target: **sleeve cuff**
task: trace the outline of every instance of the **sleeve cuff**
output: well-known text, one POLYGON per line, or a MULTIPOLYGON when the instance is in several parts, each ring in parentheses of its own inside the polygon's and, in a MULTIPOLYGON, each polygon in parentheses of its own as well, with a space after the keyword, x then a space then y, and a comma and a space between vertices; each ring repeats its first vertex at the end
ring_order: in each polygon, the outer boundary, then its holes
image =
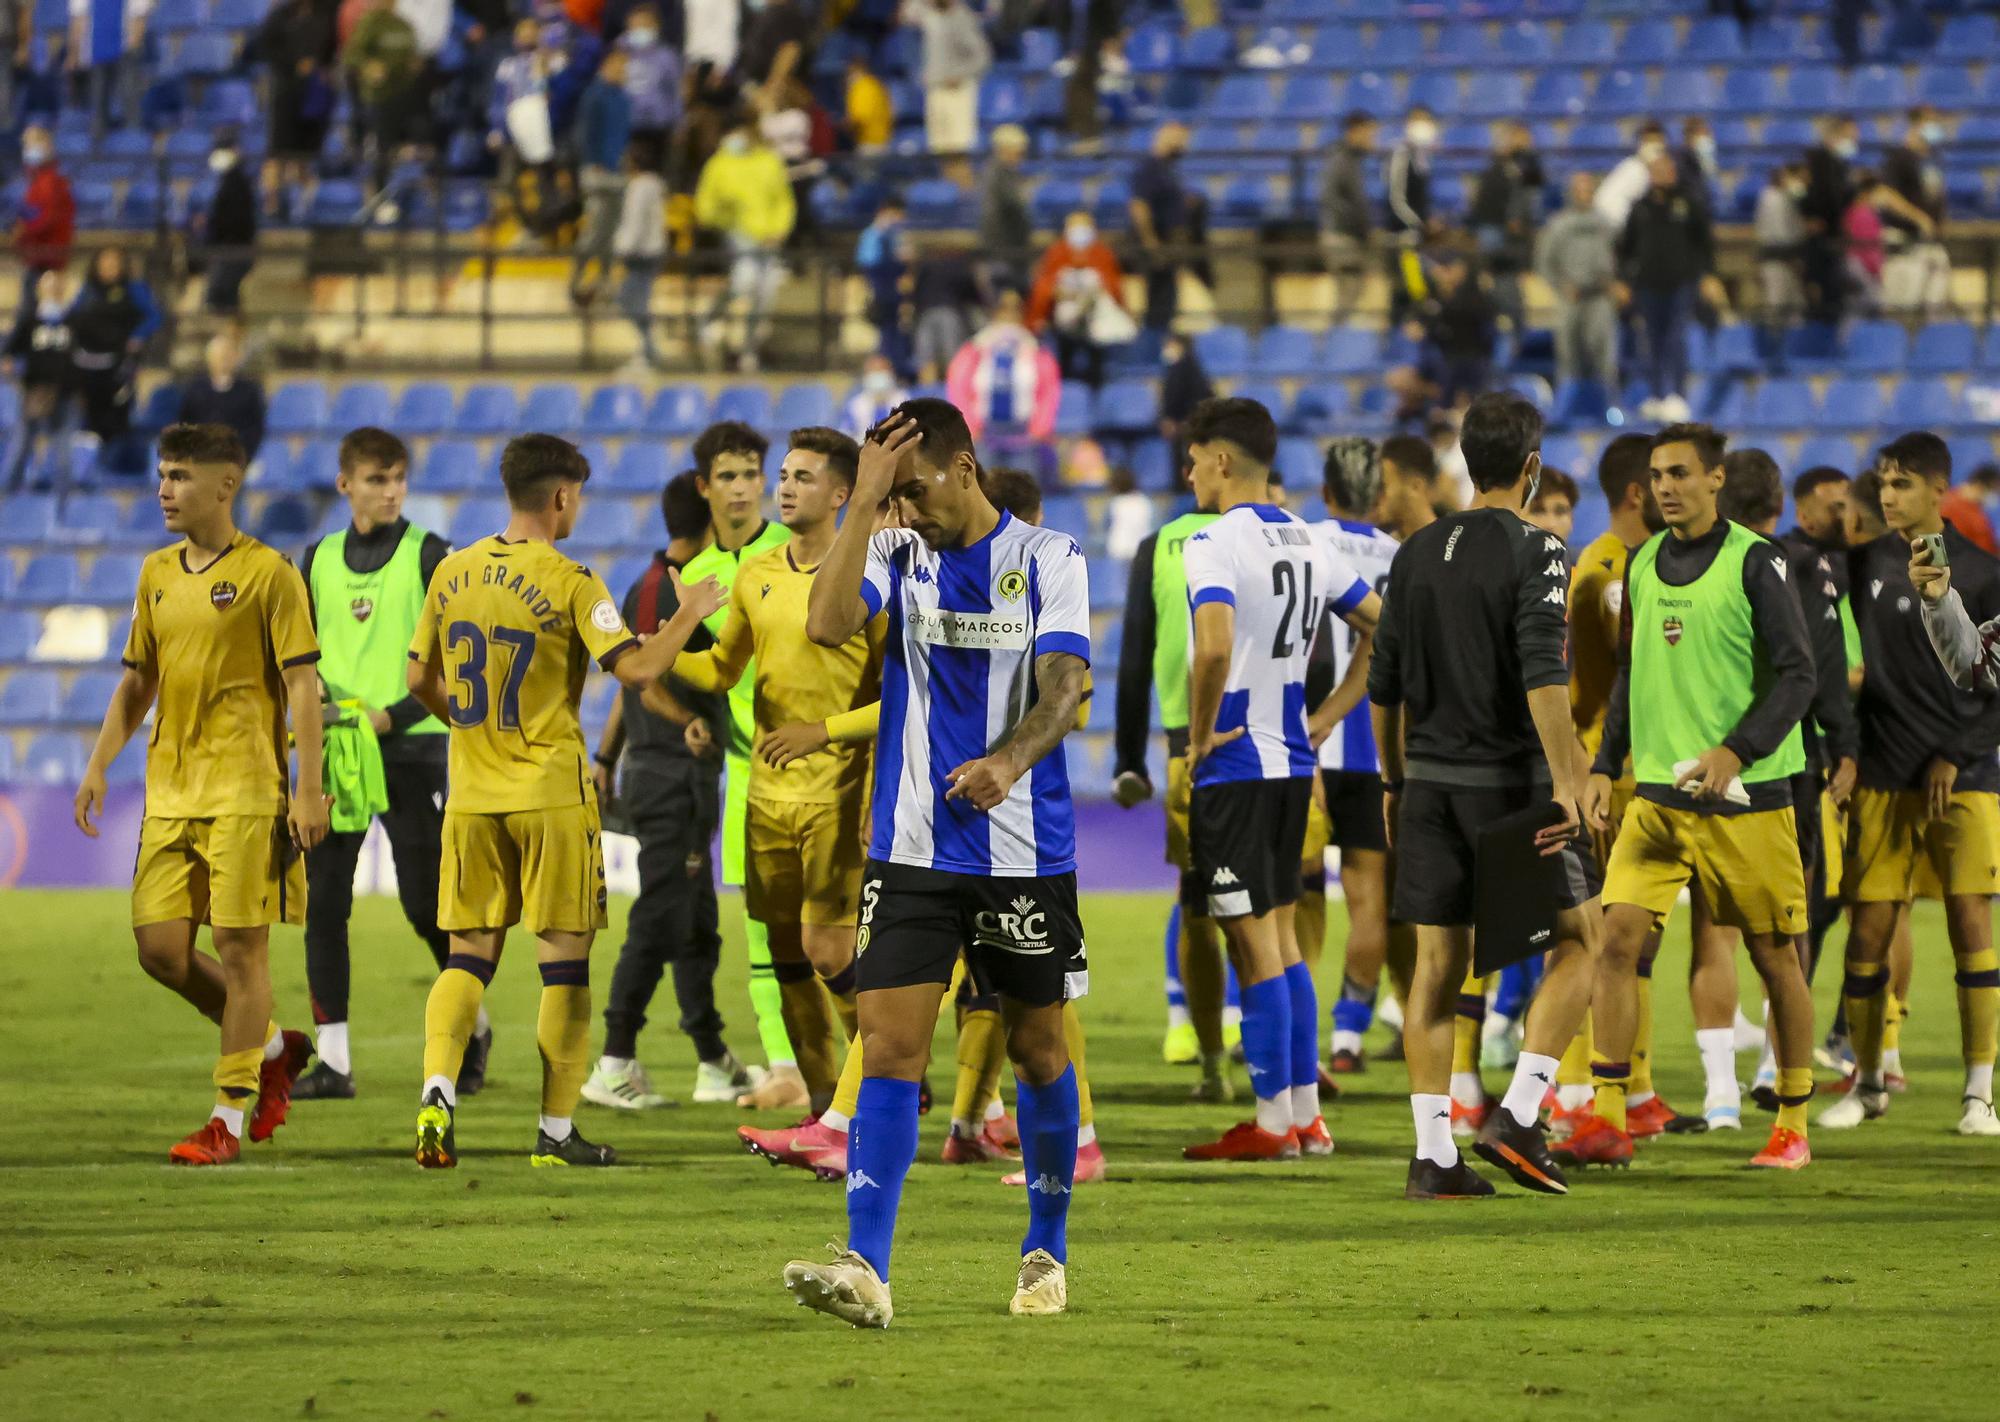
POLYGON ((604 652, 598 659, 599 664, 602 669, 609 671, 618 659, 639 645, 637 638, 627 638, 604 652))
POLYGON ((136 671, 143 671, 144 667, 140 662, 127 658, 121 658, 121 665, 129 669, 136 671))
POLYGON ((1218 586, 1210 586, 1191 592, 1190 599, 1191 607, 1195 608, 1212 603, 1220 603, 1234 608, 1237 603, 1232 589, 1218 586))
POLYGON ((1554 671, 1532 674, 1524 677, 1524 690, 1530 692, 1552 686, 1568 686, 1570 679, 1568 668, 1562 668, 1554 671))
POLYGON ((1347 590, 1332 602, 1332 611, 1337 616, 1344 616, 1368 596, 1372 589, 1366 581, 1357 578, 1347 590))
POLYGON ((1064 653, 1076 656, 1087 664, 1090 662, 1090 646, 1088 636, 1067 632, 1049 632, 1038 636, 1035 645, 1035 655, 1039 656, 1054 653, 1064 653))
POLYGON ((282 662, 281 667, 286 670, 299 666, 317 663, 321 657, 320 651, 315 650, 310 652, 293 657, 282 662))
POLYGON ((867 616, 871 619, 880 613, 884 604, 884 596, 873 583, 864 579, 860 591, 861 598, 867 609, 867 616))

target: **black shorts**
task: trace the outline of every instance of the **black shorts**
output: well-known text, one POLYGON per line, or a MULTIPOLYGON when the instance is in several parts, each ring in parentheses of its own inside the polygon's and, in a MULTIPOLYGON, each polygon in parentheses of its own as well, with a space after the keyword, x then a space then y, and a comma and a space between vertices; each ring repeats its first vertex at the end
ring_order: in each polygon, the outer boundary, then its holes
MULTIPOLYGON (((1470 788, 1415 780, 1407 782, 1400 804, 1395 850, 1397 860, 1390 915, 1395 921, 1420 925, 1469 926, 1474 922, 1476 843, 1481 829, 1548 797, 1545 787, 1470 788)), ((1596 896, 1603 880, 1586 845, 1580 838, 1562 850, 1563 886, 1558 899, 1564 908, 1573 908, 1596 896)))
POLYGON ((1277 780, 1235 781, 1193 788, 1189 831, 1191 872, 1206 894, 1209 917, 1224 919, 1263 915, 1275 907, 1295 904, 1301 894, 1301 866, 1311 799, 1311 782, 1307 776, 1277 780))
POLYGON ((1383 809, 1383 788, 1380 776, 1373 772, 1328 770, 1320 771, 1330 829, 1329 842, 1344 851, 1359 850, 1385 852, 1387 848, 1383 809))
POLYGON ((1820 798, 1823 786, 1818 771, 1808 770, 1790 777, 1798 848, 1810 905, 1825 897, 1825 886, 1822 876, 1822 822, 1820 798))
POLYGON ((1088 968, 1074 873, 1042 877, 991 877, 960 874, 869 859, 864 870, 857 941, 856 986, 862 992, 931 983, 947 985, 962 952, 976 996, 998 994, 1032 1006, 1048 1006, 1084 996, 1088 990, 1088 968))

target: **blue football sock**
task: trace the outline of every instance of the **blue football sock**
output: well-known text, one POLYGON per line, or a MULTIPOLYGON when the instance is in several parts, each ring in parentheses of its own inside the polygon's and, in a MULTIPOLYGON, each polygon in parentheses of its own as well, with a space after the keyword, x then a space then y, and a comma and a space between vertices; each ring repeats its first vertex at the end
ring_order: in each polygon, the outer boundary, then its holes
POLYGON ((1260 1101, 1285 1100, 1291 1081, 1291 993, 1286 979, 1282 975, 1243 988, 1242 1046, 1254 1093, 1260 1101))
POLYGON ((1367 1032, 1373 1021, 1376 990, 1359 983, 1351 978, 1343 977, 1341 994, 1331 1011, 1335 1029, 1362 1034, 1367 1032))
POLYGON ((1246 1010, 1246 1003, 1233 964, 1225 959, 1225 1007, 1246 1010))
POLYGON ((1074 1178, 1079 1118, 1079 1096, 1074 1066, 1068 1067, 1059 1079, 1045 1086, 1035 1086, 1017 1077, 1016 1108, 1031 1222, 1021 1247, 1023 1255, 1044 1248, 1060 1263, 1066 1263, 1066 1224, 1074 1178))
POLYGON ((866 1075, 861 1085, 856 1109, 849 1127, 846 1197, 849 1220, 848 1247, 866 1259, 885 1282, 889 1276, 889 1262, 902 1186, 917 1151, 919 1083, 866 1075))
POLYGON ((1177 902, 1171 911, 1166 930, 1164 944, 1165 972, 1164 977, 1166 1000, 1169 1008, 1186 1009, 1186 999, 1180 976, 1180 946, 1182 919, 1180 906, 1177 902))
POLYGON ((1312 1087, 1317 1091, 1318 1077, 1317 1032, 1318 1028, 1316 988, 1309 968, 1303 961, 1289 965, 1283 976, 1289 992, 1290 1015, 1290 1063, 1289 1084, 1295 1087, 1312 1087))

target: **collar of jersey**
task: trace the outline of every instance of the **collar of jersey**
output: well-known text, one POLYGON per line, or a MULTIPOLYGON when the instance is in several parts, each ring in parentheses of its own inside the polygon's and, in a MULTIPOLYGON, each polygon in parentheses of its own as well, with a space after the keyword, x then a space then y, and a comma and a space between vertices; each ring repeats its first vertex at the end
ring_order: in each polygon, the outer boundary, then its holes
POLYGON ((992 541, 1004 529, 1015 521, 1011 514, 1004 509, 999 511, 999 518, 994 528, 973 543, 960 548, 951 548, 940 550, 940 553, 968 553, 992 541))
POLYGON ((232 552, 239 544, 245 536, 241 529, 238 529, 227 546, 202 568, 198 570, 190 566, 188 559, 188 546, 184 541, 179 551, 179 560, 184 572, 192 575, 199 576, 211 570, 232 552))
POLYGON ((1333 516, 1333 521, 1346 531, 1360 535, 1372 535, 1378 531, 1374 526, 1362 521, 1351 520, 1337 516, 1333 516))
POLYGON ((1280 523, 1289 521, 1290 516, 1275 504, 1264 502, 1251 502, 1234 506, 1236 508, 1247 509, 1253 512, 1263 521, 1269 523, 1280 523))

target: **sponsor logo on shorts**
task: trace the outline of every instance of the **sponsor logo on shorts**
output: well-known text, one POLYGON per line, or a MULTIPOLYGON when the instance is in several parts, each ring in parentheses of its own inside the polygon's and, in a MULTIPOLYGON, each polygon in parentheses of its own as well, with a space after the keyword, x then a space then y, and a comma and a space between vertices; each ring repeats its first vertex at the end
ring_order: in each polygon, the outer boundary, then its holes
POLYGON ((356 622, 366 622, 372 615, 374 608, 373 600, 365 596, 354 597, 350 604, 350 612, 356 622))
POLYGON ((235 584, 226 580, 218 580, 212 584, 209 593, 212 605, 218 611, 226 610, 237 598, 238 590, 235 584))
POLYGON ((1047 955, 1054 950, 1048 935, 1047 916, 1033 897, 1023 894, 1015 897, 1008 906, 1009 911, 982 910, 974 916, 974 943, 1027 956, 1047 955))
POLYGON ((1662 621, 1662 634, 1669 645, 1677 645, 1682 638, 1684 627, 1680 617, 1669 616, 1662 621))

